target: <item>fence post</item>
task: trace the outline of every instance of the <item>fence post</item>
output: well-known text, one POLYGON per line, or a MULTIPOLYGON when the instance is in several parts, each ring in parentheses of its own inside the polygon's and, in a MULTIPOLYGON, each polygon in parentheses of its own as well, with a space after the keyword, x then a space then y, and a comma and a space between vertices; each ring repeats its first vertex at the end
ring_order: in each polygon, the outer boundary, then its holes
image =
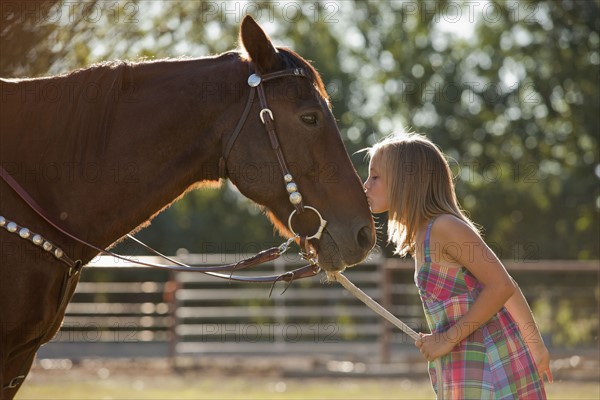
MULTIPOLYGON (((387 310, 391 312, 392 305, 391 286, 391 269, 387 267, 385 258, 382 258, 378 266, 378 270, 380 279, 379 282, 382 306, 387 310)), ((381 319, 380 325, 381 329, 380 342, 380 357, 381 363, 390 363, 392 325, 388 321, 381 319)))
POLYGON ((175 369, 177 361, 176 359, 177 353, 176 347, 179 340, 177 329, 179 322, 177 314, 178 304, 177 295, 177 291, 179 288, 179 283, 177 279, 177 272, 173 271, 169 271, 168 279, 165 283, 164 296, 169 308, 169 314, 170 320, 169 325, 168 348, 169 358, 171 362, 171 367, 175 369))

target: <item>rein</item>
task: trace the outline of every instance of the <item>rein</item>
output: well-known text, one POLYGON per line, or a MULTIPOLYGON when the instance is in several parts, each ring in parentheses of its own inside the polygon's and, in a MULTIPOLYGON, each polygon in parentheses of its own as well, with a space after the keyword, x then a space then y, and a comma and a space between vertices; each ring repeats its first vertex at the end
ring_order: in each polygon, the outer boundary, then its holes
MULTIPOLYGON (((416 341, 420 339, 420 335, 402 321, 396 317, 382 306, 357 287, 345 276, 341 272, 335 273, 326 273, 329 280, 337 281, 339 283, 353 295, 382 317, 405 333, 414 340, 416 341)), ((437 399, 442 400, 446 397, 443 390, 442 368, 441 359, 439 358, 433 361, 436 373, 437 399)))
MULTIPOLYGON (((269 136, 271 146, 275 153, 282 173, 285 186, 294 209, 288 217, 288 228, 294 235, 281 245, 260 252, 253 256, 233 264, 201 267, 188 265, 168 257, 151 248, 129 234, 127 236, 154 254, 174 265, 167 265, 133 260, 97 246, 82 239, 59 226, 29 194, 5 169, 0 166, 0 177, 23 199, 26 204, 55 229, 69 238, 100 253, 143 266, 174 271, 201 272, 218 278, 244 282, 261 282, 274 284, 280 281, 292 282, 297 279, 315 276, 320 270, 315 252, 310 249, 309 240, 320 239, 327 223, 316 208, 304 205, 302 197, 286 163, 276 132, 273 113, 268 107, 266 96, 262 83, 277 78, 290 76, 308 78, 306 71, 300 67, 263 75, 251 74, 247 81, 251 89, 245 108, 232 134, 224 147, 219 166, 221 176, 226 177, 227 158, 246 121, 252 107, 255 94, 257 92, 261 108, 259 116, 269 136), (234 275, 233 272, 277 259, 287 251, 289 247, 296 239, 300 241, 302 258, 308 261, 309 265, 277 275, 257 276, 244 276, 234 275), (305 236, 295 233, 292 224, 293 215, 308 210, 315 212, 321 221, 316 233, 310 236, 305 236), (230 272, 225 274, 219 272, 230 272)), ((69 266, 69 275, 78 273, 82 266, 81 260, 74 261, 66 255, 64 251, 39 235, 0 216, 0 226, 50 253, 58 260, 69 266)))

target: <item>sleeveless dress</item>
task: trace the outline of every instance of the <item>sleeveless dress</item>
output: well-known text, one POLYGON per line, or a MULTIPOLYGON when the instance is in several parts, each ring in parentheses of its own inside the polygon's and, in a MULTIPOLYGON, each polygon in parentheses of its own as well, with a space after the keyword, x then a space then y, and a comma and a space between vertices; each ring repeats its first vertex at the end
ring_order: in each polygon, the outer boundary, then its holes
MULTIPOLYGON (((504 306, 495 316, 460 343, 449 353, 441 358, 444 399, 545 399, 546 395, 533 358, 530 354, 514 320, 504 306)), ((450 268, 431 262, 429 242, 433 219, 428 225, 425 236, 424 245, 425 262, 415 273, 415 282, 418 288, 429 327, 432 333, 445 332, 469 310, 483 287, 467 268, 450 268)), ((437 378, 434 363, 429 362, 429 373, 433 387, 437 395, 437 378)))

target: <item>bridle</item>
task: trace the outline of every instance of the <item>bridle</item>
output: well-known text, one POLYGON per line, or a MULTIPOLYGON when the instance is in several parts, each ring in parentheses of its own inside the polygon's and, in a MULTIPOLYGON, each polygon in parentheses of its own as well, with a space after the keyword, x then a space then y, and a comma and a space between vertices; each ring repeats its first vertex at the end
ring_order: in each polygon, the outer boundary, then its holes
POLYGON ((222 155, 219 161, 219 173, 222 178, 227 177, 227 160, 232 149, 243 128, 254 102, 255 91, 258 95, 260 107, 259 117, 268 134, 271 146, 276 156, 289 197, 289 201, 295 208, 288 217, 288 228, 292 233, 300 238, 301 246, 305 254, 309 255, 308 241, 312 239, 320 239, 327 223, 316 208, 303 205, 303 198, 300 193, 284 157, 275 127, 273 112, 268 106, 263 83, 282 77, 297 77, 311 79, 304 68, 294 68, 261 75, 251 72, 246 83, 250 86, 250 92, 243 112, 233 132, 227 141, 223 140, 223 148, 222 155), (302 213, 306 210, 310 210, 318 216, 320 223, 318 230, 311 236, 303 236, 296 234, 292 226, 293 215, 302 213))
MULTIPOLYGON (((327 224, 317 209, 303 204, 303 198, 285 160, 274 124, 274 115, 268 104, 263 86, 264 82, 283 77, 298 77, 311 79, 303 68, 294 68, 261 75, 251 72, 247 82, 250 87, 250 91, 244 110, 233 132, 227 141, 223 140, 222 156, 219 161, 219 172, 221 177, 227 177, 227 159, 246 121, 254 103, 255 92, 257 93, 260 105, 259 117, 267 132, 271 146, 276 155, 286 189, 289 195, 289 200, 294 207, 288 218, 288 227, 293 236, 280 245, 263 251, 253 256, 233 264, 201 267, 191 266, 166 256, 146 245, 130 235, 128 237, 173 265, 166 265, 134 260, 94 245, 65 230, 50 217, 47 213, 11 175, 0 164, 0 176, 23 200, 35 212, 55 229, 76 242, 101 253, 139 265, 173 271, 201 272, 218 278, 246 282, 261 282, 272 283, 270 294, 278 281, 288 281, 284 293, 294 280, 315 276, 320 270, 315 252, 310 249, 309 240, 319 240, 327 224), (300 241, 301 257, 310 263, 303 267, 277 275, 259 276, 242 276, 232 274, 236 271, 277 259, 286 252, 296 239, 300 241), (307 211, 315 212, 320 222, 316 233, 310 236, 303 236, 295 232, 292 225, 293 216, 307 211)), ((65 283, 61 292, 59 310, 65 309, 69 299, 69 292, 74 289, 77 282, 76 278, 82 267, 82 260, 73 260, 59 247, 46 238, 0 215, 0 227, 50 254, 69 267, 65 276, 65 283)), ((25 374, 20 374, 0 389, 12 389, 18 387, 25 378, 25 374)), ((57 324, 59 312, 52 325, 57 324)), ((45 335, 39 338, 40 343, 44 341, 45 335)))
MULTIPOLYGON (((221 176, 226 177, 227 159, 235 142, 240 134, 254 103, 255 92, 257 92, 261 108, 259 116, 268 134, 272 148, 276 155, 290 201, 295 208, 288 217, 288 228, 294 235, 281 245, 262 251, 256 255, 233 264, 213 266, 191 266, 163 255, 130 235, 126 235, 154 254, 174 264, 170 265, 159 264, 130 259, 94 245, 65 230, 50 217, 45 211, 7 171, 0 166, 0 177, 23 199, 25 203, 54 228, 71 239, 98 252, 139 265, 176 271, 192 271, 205 273, 219 278, 247 282, 275 282, 282 281, 291 282, 296 279, 317 275, 319 269, 315 252, 311 250, 308 241, 314 239, 319 240, 327 223, 316 208, 304 205, 302 197, 286 163, 275 128, 273 113, 267 103, 263 82, 283 77, 295 77, 310 78, 303 68, 293 68, 262 75, 251 73, 247 82, 251 89, 243 112, 232 134, 225 143, 219 165, 221 176), (284 254, 296 239, 299 239, 302 248, 301 256, 310 263, 306 266, 280 275, 254 277, 233 275, 234 271, 247 268, 273 260, 284 254), (292 225, 293 216, 304 212, 308 209, 318 215, 320 223, 316 233, 310 236, 303 236, 295 232, 292 225), (223 275, 219 272, 231 272, 223 275)), ((0 228, 3 228, 49 253, 69 267, 69 275, 77 274, 83 265, 80 260, 74 261, 61 249, 45 238, 16 223, 0 215, 0 228)))

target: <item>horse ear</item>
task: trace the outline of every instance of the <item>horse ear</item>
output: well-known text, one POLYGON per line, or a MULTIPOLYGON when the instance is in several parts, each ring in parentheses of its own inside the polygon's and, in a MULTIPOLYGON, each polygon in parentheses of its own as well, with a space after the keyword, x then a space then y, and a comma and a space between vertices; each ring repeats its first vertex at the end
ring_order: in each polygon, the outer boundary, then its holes
POLYGON ((241 23, 240 32, 240 40, 250 59, 254 63, 255 67, 259 73, 268 73, 281 67, 281 60, 277 51, 267 34, 262 29, 251 16, 246 15, 241 23))

